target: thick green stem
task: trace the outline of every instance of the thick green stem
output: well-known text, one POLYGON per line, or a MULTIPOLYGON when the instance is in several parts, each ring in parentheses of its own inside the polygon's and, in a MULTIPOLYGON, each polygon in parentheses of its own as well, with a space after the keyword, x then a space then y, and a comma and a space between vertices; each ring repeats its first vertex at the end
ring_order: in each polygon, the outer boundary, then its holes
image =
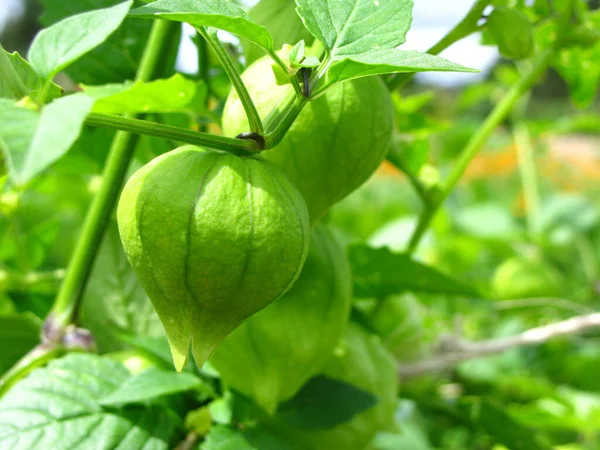
POLYGON ((241 155, 248 155, 254 152, 260 151, 259 147, 255 141, 251 140, 244 140, 209 134, 210 133, 199 132, 182 128, 143 120, 105 114, 93 113, 88 116, 85 123, 90 126, 115 129, 143 135, 159 137, 185 143, 203 146, 214 149, 222 150, 241 155))
POLYGON ((7 54, 0 43, 0 75, 5 81, 14 95, 18 98, 24 97, 30 94, 30 91, 20 78, 13 66, 7 54))
MULTIPOLYGON (((198 60, 198 79, 205 82, 207 89, 207 93, 204 102, 205 111, 209 111, 209 102, 212 88, 209 70, 210 68, 209 51, 206 40, 197 30, 196 41, 198 60)), ((206 132, 208 128, 208 124, 203 122, 200 126, 200 132, 206 132)))
POLYGON ((248 91, 242 80, 233 60, 219 39, 215 30, 208 30, 202 27, 196 29, 206 40, 210 44, 223 67, 239 97, 247 116, 251 131, 263 135, 263 125, 260 116, 248 91))
POLYGON ((412 254, 417 247, 422 237, 441 205, 450 194, 464 173, 470 163, 500 123, 505 120, 521 96, 530 89, 547 67, 554 53, 554 49, 547 49, 538 55, 527 73, 522 77, 496 106, 478 130, 471 138, 463 151, 440 192, 425 209, 411 238, 407 251, 412 254))
MULTIPOLYGON (((139 136, 120 131, 116 134, 110 149, 107 162, 104 170, 100 188, 87 214, 79 241, 70 261, 65 279, 62 284, 46 324, 49 329, 56 330, 61 330, 74 321, 88 277, 92 268, 95 257, 122 185, 139 136)), ((160 67, 161 55, 168 44, 169 31, 173 24, 166 21, 155 21, 135 79, 141 81, 149 81, 160 67)))
POLYGON ((308 100, 307 98, 303 97, 298 98, 294 93, 293 99, 287 103, 285 108, 282 111, 282 115, 279 116, 272 122, 274 126, 273 131, 268 134, 265 138, 265 149, 270 149, 278 145, 284 137, 304 107, 308 100))
POLYGON ((539 233, 539 221, 540 199, 534 150, 531 144, 531 138, 527 126, 522 122, 518 122, 514 128, 513 135, 516 148, 521 179, 524 197, 527 222, 527 229, 531 238, 536 238, 539 233))
MULTIPOLYGON (((491 2, 491 0, 477 0, 465 17, 438 42, 426 52, 433 55, 438 55, 456 42, 466 37, 479 30, 478 22, 481 18, 484 10, 491 2)), ((414 77, 415 73, 402 73, 396 75, 389 79, 388 83, 388 88, 392 91, 406 84, 414 77)))

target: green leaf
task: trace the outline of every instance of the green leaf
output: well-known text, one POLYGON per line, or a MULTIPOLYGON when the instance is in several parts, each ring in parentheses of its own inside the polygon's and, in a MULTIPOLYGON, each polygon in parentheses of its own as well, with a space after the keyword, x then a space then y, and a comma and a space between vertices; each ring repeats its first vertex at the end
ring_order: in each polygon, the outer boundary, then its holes
MULTIPOLYGON (((94 49, 65 70, 72 79, 78 82, 89 84, 121 83, 123 80, 134 79, 152 25, 151 21, 126 18, 121 25, 108 39, 105 44, 94 49)), ((45 12, 40 19, 43 26, 49 26, 67 17, 91 10, 113 6, 121 2, 121 0, 79 0, 75 1, 53 0, 40 0, 45 12)), ((160 76, 168 76, 173 68, 179 42, 175 37, 170 53, 170 58, 162 63, 164 68, 169 69, 160 76)))
POLYGON ((352 268, 354 280, 354 292, 356 297, 380 297, 410 291, 436 293, 452 295, 479 296, 474 288, 419 262, 412 260, 409 255, 402 253, 393 253, 387 248, 374 249, 364 245, 355 245, 349 248, 349 256, 352 268))
POLYGON ((29 50, 28 59, 41 77, 49 79, 88 52, 103 43, 121 24, 132 5, 133 1, 129 0, 111 8, 101 9, 80 14, 65 19, 41 31, 35 38, 29 50))
POLYGON ((378 401, 377 397, 372 394, 347 383, 324 376, 319 376, 310 380, 298 393, 295 397, 281 405, 276 416, 289 424, 302 428, 328 428, 349 421, 356 415, 376 405, 378 401))
POLYGON ((374 0, 297 0, 297 10, 311 34, 322 42, 332 58, 358 55, 377 48, 395 48, 404 42, 411 23, 413 0, 380 1, 374 0))
POLYGON ((49 166, 65 154, 80 135, 83 123, 93 104, 93 99, 83 94, 76 94, 57 99, 45 106, 39 111, 19 104, 11 100, 0 99, 0 146, 7 160, 10 174, 13 180, 18 184, 24 184, 49 166))
POLYGON ((533 25, 526 14, 516 9, 507 7, 497 7, 490 15, 487 21, 488 30, 493 37, 501 54, 507 58, 518 60, 526 58, 532 54, 534 48, 533 33, 533 25))
POLYGON ((118 84, 113 84, 101 86, 90 86, 82 85, 83 91, 91 97, 97 99, 93 108, 94 112, 113 114, 128 114, 156 112, 175 112, 182 111, 195 100, 197 89, 201 90, 205 87, 204 83, 198 85, 193 81, 187 79, 180 74, 176 74, 170 78, 145 83, 141 82, 118 84))
POLYGON ((219 425, 212 428, 208 434, 205 441, 200 445, 199 450, 292 450, 291 446, 261 428, 257 427, 252 428, 241 431, 228 426, 219 425))
POLYGON ((523 230, 519 227, 517 222, 507 209, 495 203, 489 202, 490 203, 475 204, 458 210, 455 219, 459 228, 468 234, 477 238, 503 241, 509 241, 519 236, 523 230))
POLYGON ((121 386, 104 397, 100 398, 99 403, 104 406, 108 406, 123 405, 135 403, 143 403, 158 397, 187 391, 201 388, 203 384, 201 379, 189 373, 181 373, 169 372, 157 369, 150 368, 137 375, 127 379, 121 386))
POLYGON ((440 71, 465 72, 479 72, 477 71, 448 61, 440 57, 415 51, 406 51, 395 49, 375 49, 334 61, 327 74, 327 84, 351 79, 380 74, 415 72, 440 71))
POLYGON ((218 28, 247 39, 268 50, 273 50, 273 40, 267 29, 253 21, 244 10, 230 1, 212 0, 204 0, 200 2, 193 0, 159 0, 131 11, 129 15, 152 19, 157 18, 179 22, 185 22, 197 27, 204 26, 218 28))
POLYGON ((596 63, 600 60, 600 42, 593 47, 589 48, 579 48, 577 47, 561 50, 553 63, 554 67, 567 84, 574 104, 578 107, 583 108, 590 106, 596 98, 600 81, 600 64, 596 63))
MULTIPOLYGON (((2 49, 0 49, 9 58, 10 62, 20 79, 23 81, 24 85, 32 91, 31 95, 35 98, 36 95, 44 85, 44 80, 40 77, 38 75, 31 65, 20 56, 17 52, 9 53, 2 49)), ((12 92, 8 84, 5 79, 0 77, 0 98, 18 99, 12 92)), ((52 83, 47 94, 47 100, 51 100, 60 97, 63 89, 54 83, 52 83)))
POLYGON ((23 315, 12 315, 8 316, 0 316, 0 374, 6 371, 23 356, 40 342, 40 336, 41 324, 32 317, 23 315))
POLYGON ((439 57, 412 51, 403 51, 396 48, 404 42, 411 23, 412 0, 385 1, 375 0, 297 0, 297 10, 309 31, 325 45, 328 56, 326 65, 323 70, 326 74, 326 79, 318 85, 314 92, 318 93, 333 83, 349 79, 381 74, 403 72, 434 71, 473 71, 439 57))
MULTIPOLYGON (((145 292, 139 282, 125 256, 115 223, 111 223, 97 257, 83 301, 81 315, 81 323, 92 332, 96 339, 99 349, 105 352, 123 348, 122 335, 132 336, 159 337, 164 336, 163 328, 145 292)), ((154 342, 148 347, 156 347, 154 342)), ((171 360, 167 350, 169 365, 171 360)))
POLYGON ((540 435, 517 421, 502 407, 491 402, 492 401, 483 398, 479 404, 475 404, 473 410, 476 417, 476 422, 491 436, 498 442, 504 445, 511 450, 550 450, 550 446, 542 439, 540 435))
POLYGON ((144 408, 134 407, 104 410, 98 401, 117 388, 129 377, 128 371, 119 363, 93 355, 81 354, 70 354, 63 358, 53 361, 45 368, 37 369, 7 392, 0 401, 0 448, 15 450, 48 449, 58 450, 77 449, 105 450, 118 448, 167 450, 175 436, 176 425, 166 408, 156 405, 144 408))

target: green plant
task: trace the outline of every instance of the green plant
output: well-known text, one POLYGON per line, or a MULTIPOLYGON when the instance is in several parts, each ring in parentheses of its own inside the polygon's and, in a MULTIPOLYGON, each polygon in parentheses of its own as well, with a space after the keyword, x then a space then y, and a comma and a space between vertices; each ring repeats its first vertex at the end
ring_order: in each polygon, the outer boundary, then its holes
POLYGON ((594 103, 600 74, 600 13, 584 0, 474 0, 466 16, 425 53, 402 49, 411 24, 412 0, 262 0, 248 12, 234 2, 217 0, 87 1, 42 0, 44 29, 33 39, 26 57, 0 50, 0 450, 140 448, 194 450, 469 449, 586 450, 598 447, 599 409, 597 373, 598 281, 600 277, 600 209, 596 196, 579 182, 595 168, 588 160, 578 165, 576 193, 559 192, 543 160, 555 150, 540 151, 568 133, 574 150, 584 133, 596 134, 600 123, 594 103), (450 95, 409 84, 415 72, 475 72, 436 55, 479 31, 506 59, 486 81, 450 95), (547 104, 536 88, 550 67, 563 78, 579 111, 547 104), (196 74, 178 74, 175 66, 181 23, 192 25, 200 65, 196 74), (515 173, 498 170, 508 153, 514 161, 515 173), (241 43, 224 42, 220 30, 238 37, 241 43))

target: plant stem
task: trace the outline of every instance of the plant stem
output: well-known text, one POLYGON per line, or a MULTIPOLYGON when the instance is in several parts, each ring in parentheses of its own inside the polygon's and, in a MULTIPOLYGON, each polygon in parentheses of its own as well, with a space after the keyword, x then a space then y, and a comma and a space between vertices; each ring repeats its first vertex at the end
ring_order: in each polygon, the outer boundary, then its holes
POLYGON ((506 118, 522 95, 530 89, 547 67, 554 53, 554 49, 550 48, 541 52, 533 62, 529 70, 512 88, 502 99, 488 116, 476 133, 472 136, 451 172, 442 189, 426 207, 411 238, 407 251, 413 254, 422 237, 441 205, 450 194, 462 176, 467 167, 496 128, 506 118))
MULTIPOLYGON (((489 0, 477 0, 465 17, 438 42, 426 52, 432 55, 438 55, 444 50, 460 40, 479 30, 478 22, 482 16, 484 9, 492 2, 489 0)), ((415 73, 402 73, 394 76, 388 80, 388 87, 391 92, 405 85, 414 77, 415 73)))
MULTIPOLYGON (((92 268, 95 257, 123 182, 139 136, 120 131, 115 136, 110 149, 100 188, 87 214, 79 241, 70 261, 67 272, 47 321, 48 329, 61 330, 74 321, 86 283, 92 268)), ((167 21, 156 20, 153 25, 136 77, 137 81, 149 81, 160 67, 160 56, 168 45, 168 39, 169 31, 173 24, 167 21)))
POLYGON ((263 125, 260 116, 248 91, 242 80, 233 60, 218 38, 216 29, 207 29, 203 27, 198 27, 197 30, 211 46, 222 65, 232 84, 238 95, 246 113, 250 127, 252 132, 263 135, 263 125))
POLYGON ((540 200, 538 185, 538 179, 534 151, 531 144, 531 139, 528 128, 524 122, 520 121, 514 127, 513 134, 518 160, 525 203, 527 226, 528 232, 531 238, 537 237, 539 233, 539 222, 540 200))
POLYGON ((287 103, 282 115, 277 117, 277 118, 271 122, 275 125, 272 132, 269 133, 265 138, 265 149, 270 149, 278 145, 284 137, 304 107, 308 100, 307 98, 303 97, 298 98, 294 93, 292 100, 287 103))
MULTIPOLYGON (((206 96, 204 100, 204 105, 206 112, 210 111, 209 107, 212 89, 210 74, 210 62, 208 45, 206 40, 196 29, 196 37, 195 41, 197 49, 198 61, 198 68, 197 79, 205 82, 206 88, 206 96)), ((208 123, 201 123, 198 131, 204 132, 208 131, 208 123)))
POLYGON ((600 327, 600 313, 592 313, 587 315, 576 316, 566 320, 530 329, 520 334, 504 338, 475 342, 458 339, 445 343, 444 347, 450 350, 425 360, 403 365, 398 368, 398 373, 401 379, 408 379, 431 373, 438 373, 452 368, 461 362, 504 352, 511 349, 526 346, 530 346, 542 344, 556 337, 570 335, 600 327))
POLYGON ((21 98, 30 94, 30 91, 21 79, 14 68, 7 53, 0 43, 0 75, 5 81, 13 93, 17 98, 21 98))
POLYGON ((387 155, 386 159, 395 167, 408 177, 409 181, 421 199, 426 205, 430 201, 428 193, 426 189, 418 178, 412 174, 410 170, 407 169, 403 161, 401 154, 401 150, 393 143, 387 155))
POLYGON ((210 134, 138 119, 97 113, 91 113, 85 121, 86 125, 105 128, 110 128, 133 133, 151 136, 159 137, 185 143, 204 146, 209 148, 222 150, 241 155, 249 155, 260 150, 255 141, 251 140, 243 140, 210 134))

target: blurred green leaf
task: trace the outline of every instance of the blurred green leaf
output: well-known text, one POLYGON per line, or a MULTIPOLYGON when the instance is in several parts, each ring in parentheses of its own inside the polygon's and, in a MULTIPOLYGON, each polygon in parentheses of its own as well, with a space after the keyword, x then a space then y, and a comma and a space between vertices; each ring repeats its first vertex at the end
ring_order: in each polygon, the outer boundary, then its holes
POLYGON ((472 405, 472 419, 488 433, 495 440, 512 450, 550 450, 550 447, 541 436, 517 421, 500 406, 487 399, 482 399, 472 405))
POLYGON ((277 417, 289 424, 302 428, 328 428, 347 421, 357 414, 374 406, 379 400, 372 394, 349 384, 324 376, 317 376, 307 382, 305 386, 297 393, 295 397, 281 405, 278 410, 277 417))
POLYGON ((526 14, 513 8, 499 6, 494 9, 487 21, 488 30, 493 37, 498 46, 500 53, 507 58, 518 60, 526 58, 530 56, 534 49, 533 32, 533 25, 526 14))
POLYGON ((41 342, 41 323, 29 315, 11 315, 7 316, 0 316, 0 375, 6 371, 23 356, 41 342))
POLYGON ((438 293, 465 296, 478 296, 477 290, 473 287, 468 285, 414 260, 406 254, 392 252, 387 248, 374 249, 365 245, 354 245, 349 248, 349 256, 352 268, 354 280, 354 291, 357 297, 377 297, 401 293, 407 291, 438 293))
POLYGON ((600 213, 597 206, 581 195, 575 194, 557 194, 546 201, 542 205, 539 216, 539 226, 541 231, 552 239, 558 242, 565 239, 572 240, 576 233, 584 232, 589 230, 596 226, 600 221, 600 213))
POLYGON ((228 426, 218 425, 213 427, 207 436, 205 441, 199 445, 198 450, 292 450, 293 447, 259 427, 250 428, 243 431, 232 428, 228 426))
POLYGON ((378 433, 374 439, 373 444, 374 449, 379 450, 397 450, 401 449, 420 450, 435 450, 429 443, 418 426, 411 424, 402 424, 401 429, 402 427, 401 433, 392 433, 388 432, 378 433))
POLYGON ((461 230, 470 235, 478 238, 494 240, 507 241, 518 237, 523 231, 509 211, 498 204, 490 203, 478 204, 459 209, 455 217, 456 223, 461 230))

